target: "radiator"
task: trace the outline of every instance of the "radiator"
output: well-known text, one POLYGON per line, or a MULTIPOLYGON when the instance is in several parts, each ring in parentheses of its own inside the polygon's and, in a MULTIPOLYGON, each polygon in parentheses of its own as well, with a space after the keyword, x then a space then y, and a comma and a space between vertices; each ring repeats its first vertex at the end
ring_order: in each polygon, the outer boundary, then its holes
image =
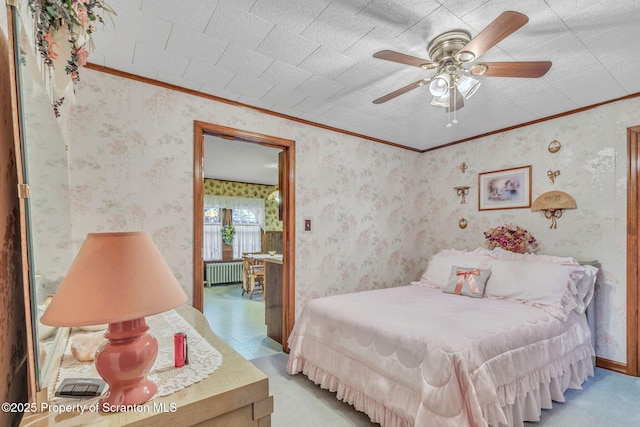
POLYGON ((205 286, 209 286, 217 284, 229 283, 242 282, 243 266, 242 262, 224 262, 222 263, 211 263, 206 265, 205 274, 205 286))

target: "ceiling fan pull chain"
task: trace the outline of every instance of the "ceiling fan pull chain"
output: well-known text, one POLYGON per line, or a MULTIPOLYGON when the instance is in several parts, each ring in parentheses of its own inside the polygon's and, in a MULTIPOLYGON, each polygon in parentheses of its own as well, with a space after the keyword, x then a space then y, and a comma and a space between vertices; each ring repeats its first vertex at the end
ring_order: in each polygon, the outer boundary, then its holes
POLYGON ((451 121, 455 124, 458 123, 457 118, 457 89, 454 94, 454 106, 453 117, 453 121, 451 121))

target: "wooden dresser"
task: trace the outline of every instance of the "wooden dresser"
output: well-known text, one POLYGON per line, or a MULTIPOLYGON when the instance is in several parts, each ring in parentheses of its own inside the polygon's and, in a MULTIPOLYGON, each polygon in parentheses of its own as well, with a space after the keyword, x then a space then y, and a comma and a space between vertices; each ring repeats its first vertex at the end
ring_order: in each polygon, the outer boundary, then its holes
POLYGON ((34 414, 25 414, 20 425, 32 427, 47 426, 79 426, 92 425, 113 427, 128 426, 169 426, 254 427, 270 427, 273 408, 273 398, 269 393, 268 379, 265 374, 241 356, 212 332, 205 317, 198 310, 186 305, 175 310, 181 315, 214 347, 223 355, 222 366, 205 379, 168 396, 160 397, 141 405, 152 410, 139 412, 109 413, 74 412, 63 414, 54 414, 45 412, 34 414), (164 406, 165 411, 157 411, 164 406))

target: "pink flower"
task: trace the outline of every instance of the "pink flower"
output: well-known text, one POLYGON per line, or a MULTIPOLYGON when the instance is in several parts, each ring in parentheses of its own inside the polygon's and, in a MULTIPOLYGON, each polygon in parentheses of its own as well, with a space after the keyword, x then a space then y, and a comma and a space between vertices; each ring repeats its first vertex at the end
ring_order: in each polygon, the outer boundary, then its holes
POLYGON ((488 246, 493 249, 493 248, 498 247, 515 252, 523 253, 527 251, 535 251, 538 245, 536 239, 527 231, 515 225, 509 224, 491 229, 484 233, 485 237, 488 241, 488 246))
MULTIPOLYGON (((87 13, 87 8, 86 10, 85 6, 81 6, 79 2, 75 2, 73 5, 73 8, 82 26, 82 27, 87 28, 90 24, 90 20, 87 13)), ((87 2, 83 2, 84 5, 87 2)))
POLYGON ((47 33, 44 38, 47 43, 48 58, 52 60, 56 59, 58 55, 58 54, 54 52, 53 47, 55 46, 59 46, 58 42, 53 41, 50 33, 47 33))
POLYGON ((75 55, 77 56, 77 64, 82 67, 86 65, 89 54, 89 52, 83 47, 81 47, 75 51, 75 55))

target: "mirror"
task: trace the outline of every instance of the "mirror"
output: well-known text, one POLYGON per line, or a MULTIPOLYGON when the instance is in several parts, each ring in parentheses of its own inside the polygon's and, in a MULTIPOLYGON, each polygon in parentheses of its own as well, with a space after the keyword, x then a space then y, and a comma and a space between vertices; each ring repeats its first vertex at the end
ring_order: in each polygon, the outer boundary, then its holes
POLYGON ((38 320, 46 306, 48 296, 54 294, 71 264, 72 256, 68 155, 63 134, 46 91, 43 74, 39 69, 39 57, 32 41, 33 31, 29 32, 30 15, 23 13, 21 17, 14 8, 12 15, 16 40, 18 44, 16 63, 18 89, 20 133, 25 181, 29 186, 29 196, 26 200, 27 228, 32 320, 33 327, 36 382, 39 390, 46 386, 52 354, 63 331, 41 324, 38 320))

